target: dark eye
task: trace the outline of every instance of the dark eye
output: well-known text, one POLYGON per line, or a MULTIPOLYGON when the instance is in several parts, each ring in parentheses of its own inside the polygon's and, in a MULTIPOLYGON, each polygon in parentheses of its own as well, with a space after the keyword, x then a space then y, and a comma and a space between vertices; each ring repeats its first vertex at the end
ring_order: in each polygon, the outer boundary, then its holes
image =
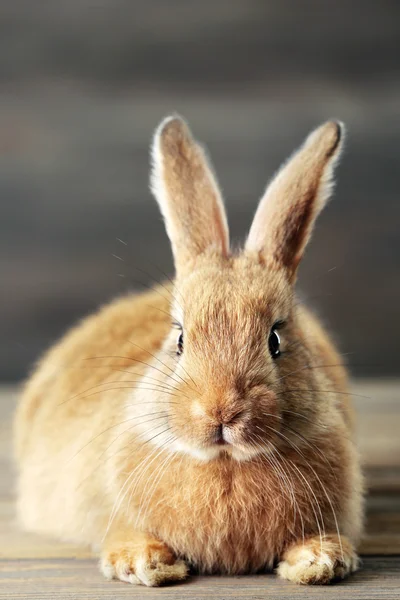
POLYGON ((177 342, 177 355, 181 355, 183 352, 183 332, 181 332, 178 337, 177 342))
POLYGON ((276 358, 280 356, 281 352, 280 351, 280 337, 277 331, 273 328, 270 333, 268 341, 269 346, 269 350, 272 358, 276 358))

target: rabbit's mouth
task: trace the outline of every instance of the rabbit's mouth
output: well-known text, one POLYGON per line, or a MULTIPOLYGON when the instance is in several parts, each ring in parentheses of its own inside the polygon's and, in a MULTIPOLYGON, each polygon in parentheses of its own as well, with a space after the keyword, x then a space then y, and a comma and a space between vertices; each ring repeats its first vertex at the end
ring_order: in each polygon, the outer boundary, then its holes
POLYGON ((176 440, 174 444, 174 449, 185 454, 202 461, 206 461, 215 460, 220 458, 229 456, 233 459, 239 461, 248 461, 260 452, 253 447, 244 443, 238 443, 235 441, 231 441, 222 437, 216 438, 212 439, 197 445, 181 439, 176 440))
POLYGON ((246 443, 246 439, 228 428, 222 428, 222 434, 210 441, 209 443, 204 449, 205 454, 208 454, 209 458, 217 458, 229 456, 233 459, 239 461, 246 461, 251 459, 260 453, 260 447, 257 447, 253 444, 246 443))
POLYGON ((219 446, 221 446, 228 445, 229 443, 229 442, 222 438, 220 438, 216 440, 215 444, 219 446))
POLYGON ((174 443, 174 449, 201 460, 206 461, 229 457, 239 461, 247 461, 260 454, 270 453, 269 444, 258 435, 259 427, 256 422, 252 422, 250 412, 242 410, 224 419, 225 422, 213 422, 209 419, 204 419, 204 414, 198 407, 196 422, 192 424, 191 431, 176 429, 177 437, 174 443))
POLYGON ((215 435, 215 441, 214 443, 218 446, 226 446, 230 444, 231 442, 230 437, 230 433, 224 425, 219 425, 215 435))

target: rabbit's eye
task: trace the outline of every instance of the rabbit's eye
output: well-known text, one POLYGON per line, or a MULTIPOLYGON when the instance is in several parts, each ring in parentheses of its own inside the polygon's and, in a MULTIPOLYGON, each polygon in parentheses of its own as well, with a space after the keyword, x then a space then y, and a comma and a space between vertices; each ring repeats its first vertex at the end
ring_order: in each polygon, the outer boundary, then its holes
POLYGON ((177 355, 181 355, 183 352, 183 332, 181 332, 178 337, 177 342, 177 355))
POLYGON ((281 353, 280 348, 280 344, 281 342, 280 337, 278 333, 275 328, 273 328, 270 333, 268 341, 269 346, 269 350, 272 358, 276 358, 280 356, 281 353))

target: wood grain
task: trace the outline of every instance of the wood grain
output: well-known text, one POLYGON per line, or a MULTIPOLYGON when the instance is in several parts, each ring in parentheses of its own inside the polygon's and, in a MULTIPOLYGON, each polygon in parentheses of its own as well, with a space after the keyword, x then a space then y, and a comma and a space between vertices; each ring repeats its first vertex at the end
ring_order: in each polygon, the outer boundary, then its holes
MULTIPOLYGON (((111 598, 115 599, 131 597, 144 598, 191 598, 199 600, 212 597, 216 600, 251 598, 321 598, 321 588, 303 588, 279 580, 271 574, 247 577, 192 577, 189 582, 174 587, 155 590, 134 587, 120 582, 105 582, 97 569, 96 562, 89 549, 55 541, 19 531, 14 514, 14 480, 11 456, 11 420, 18 393, 18 387, 4 388, 0 389, 0 598, 30 598, 38 600, 49 598, 76 600, 111 598)), ((354 385, 355 398, 358 415, 358 437, 368 485, 366 532, 361 549, 364 559, 363 569, 339 587, 331 586, 323 590, 324 599, 336 598, 339 593, 341 598, 361 599, 400 598, 400 444, 399 381, 361 381, 354 385)))
POLYGON ((40 600, 57 598, 57 600, 78 600, 112 598, 116 600, 127 598, 139 598, 148 600, 185 598, 199 600, 212 598, 216 600, 250 598, 259 600, 267 598, 291 599, 296 598, 336 600, 339 595, 341 600, 374 599, 387 598, 393 600, 400 598, 399 584, 400 578, 400 559, 396 557, 371 557, 364 560, 363 568, 356 574, 340 584, 327 587, 303 587, 280 580, 272 574, 243 577, 192 577, 189 581, 177 586, 154 589, 133 586, 119 582, 106 582, 101 578, 93 561, 85 559, 80 560, 68 559, 26 560, 0 561, 0 575, 1 579, 0 598, 26 598, 40 600))

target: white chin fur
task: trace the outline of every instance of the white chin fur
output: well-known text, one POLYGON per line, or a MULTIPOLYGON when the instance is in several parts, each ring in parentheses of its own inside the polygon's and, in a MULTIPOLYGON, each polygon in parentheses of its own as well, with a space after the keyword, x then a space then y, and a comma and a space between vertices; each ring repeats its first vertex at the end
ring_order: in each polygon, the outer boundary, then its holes
POLYGON ((255 449, 243 450, 235 446, 229 446, 202 448, 194 447, 181 440, 177 440, 174 444, 174 450, 188 455, 199 460, 207 462, 216 459, 224 452, 228 452, 233 458, 239 462, 247 461, 256 456, 259 452, 255 449))

